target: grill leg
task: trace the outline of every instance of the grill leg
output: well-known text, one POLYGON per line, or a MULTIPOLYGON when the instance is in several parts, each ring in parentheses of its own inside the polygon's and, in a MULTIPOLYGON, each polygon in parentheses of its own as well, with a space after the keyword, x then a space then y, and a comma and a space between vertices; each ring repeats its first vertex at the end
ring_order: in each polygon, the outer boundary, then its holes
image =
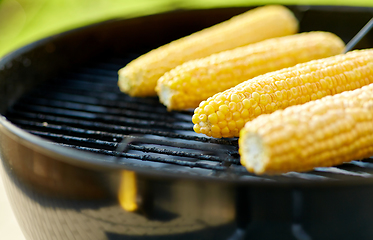
POLYGON ((236 223, 237 227, 233 234, 227 239, 230 240, 244 240, 246 236, 247 228, 251 220, 251 209, 250 211, 251 206, 250 193, 248 188, 240 187, 238 187, 236 191, 236 207, 235 212, 236 210, 236 223))
POLYGON ((292 199, 293 213, 292 215, 293 219, 291 227, 291 231, 296 240, 312 240, 312 238, 306 233, 301 224, 301 220, 303 204, 303 198, 302 194, 299 190, 295 189, 292 192, 292 199))

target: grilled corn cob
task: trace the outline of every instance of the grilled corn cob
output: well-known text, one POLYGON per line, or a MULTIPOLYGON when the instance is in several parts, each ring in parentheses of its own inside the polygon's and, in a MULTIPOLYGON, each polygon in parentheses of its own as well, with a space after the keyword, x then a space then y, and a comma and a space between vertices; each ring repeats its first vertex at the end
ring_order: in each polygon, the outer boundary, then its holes
POLYGON ((240 133, 239 144, 239 152, 241 156, 241 163, 250 171, 259 174, 278 174, 291 171, 304 171, 311 170, 316 167, 327 167, 340 164, 344 162, 373 156, 373 83, 353 91, 348 91, 332 96, 328 96, 319 100, 281 110, 271 114, 263 115, 246 124, 240 133))
POLYGON ((199 107, 195 109, 192 119, 195 132, 204 134, 215 137, 232 137, 237 136, 245 123, 262 114, 271 113, 278 109, 283 109, 289 106, 304 103, 348 90, 352 90, 369 84, 373 82, 373 49, 367 50, 358 50, 344 54, 299 64, 290 68, 286 68, 255 77, 223 92, 217 94, 200 103, 199 107))
POLYGON ((211 55, 205 58, 190 61, 178 66, 165 74, 158 80, 156 90, 161 102, 167 106, 168 110, 179 110, 197 107, 200 102, 217 93, 225 90, 253 77, 272 71, 296 65, 298 63, 306 62, 315 59, 323 58, 342 53, 344 49, 344 44, 342 40, 334 34, 326 32, 310 32, 265 40, 257 43, 211 55))
POLYGON ((205 57, 212 54, 263 40, 265 39, 293 34, 297 32, 298 28, 298 23, 291 11, 284 7, 279 5, 272 5, 258 8, 249 11, 224 22, 200 31, 188 36, 174 41, 166 45, 162 46, 143 55, 133 61, 119 71, 119 78, 118 85, 122 91, 132 96, 156 96, 155 88, 157 81, 164 73, 185 62, 194 59, 205 57))

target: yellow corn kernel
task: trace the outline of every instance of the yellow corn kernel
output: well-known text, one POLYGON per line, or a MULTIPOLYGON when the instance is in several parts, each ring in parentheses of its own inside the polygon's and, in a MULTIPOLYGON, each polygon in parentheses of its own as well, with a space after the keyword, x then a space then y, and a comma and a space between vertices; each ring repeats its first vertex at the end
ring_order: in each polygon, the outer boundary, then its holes
POLYGON ((348 91, 301 105, 290 107, 272 114, 263 115, 247 123, 240 133, 239 144, 239 151, 241 158, 241 162, 249 171, 259 174, 279 174, 291 171, 309 171, 316 167, 330 167, 348 161, 365 158, 373 155, 373 150, 371 143, 373 139, 373 83, 353 91, 348 91), (263 126, 271 126, 271 131, 262 131, 263 126))
MULTIPOLYGON (((156 96, 155 88, 158 79, 165 73, 183 63, 192 60, 208 56, 215 53, 231 49, 275 37, 290 35, 296 33, 298 29, 298 23, 291 11, 284 7, 279 5, 271 5, 260 7, 234 17, 226 21, 177 40, 153 50, 141 56, 118 71, 119 77, 118 85, 122 91, 132 96, 156 96)), ((190 79, 189 74, 182 76, 190 79)), ((177 80, 173 83, 177 88, 177 80)), ((196 86, 200 86, 199 82, 195 82, 196 86)), ((192 81, 199 81, 195 77, 192 81)))
POLYGON ((218 117, 216 113, 213 113, 209 115, 208 118, 209 122, 213 124, 219 123, 218 122, 218 117))
MULTIPOLYGON (((342 89, 347 89, 344 85, 328 84, 328 89, 321 90, 322 86, 320 82, 319 76, 324 76, 325 82, 333 82, 334 76, 345 72, 341 67, 344 64, 350 66, 349 74, 345 74, 345 84, 350 84, 350 89, 354 86, 355 88, 372 83, 373 79, 371 76, 373 73, 369 66, 373 60, 373 48, 366 50, 358 50, 323 59, 315 60, 297 65, 293 67, 287 68, 261 75, 238 85, 219 94, 226 96, 230 96, 233 94, 240 96, 240 103, 247 99, 250 101, 250 108, 248 109, 251 114, 248 118, 243 118, 245 123, 262 114, 266 114, 271 113, 278 109, 283 109, 289 106, 299 104, 307 101, 319 99, 327 95, 333 95, 342 89), (266 82, 276 86, 280 80, 282 89, 281 92, 282 98, 273 98, 265 92, 257 91, 261 87, 260 83, 266 82), (290 90, 294 84, 301 84, 300 89, 307 88, 307 94, 302 91, 297 91, 297 96, 290 90), (353 73, 355 69, 359 69, 359 78, 353 73), (317 73, 325 69, 329 70, 322 75, 317 73), (308 78, 301 77, 307 74, 312 77, 308 78), (294 79, 302 79, 302 81, 295 81, 294 79), (293 82, 289 85, 288 79, 293 82), (283 77, 278 78, 279 75, 283 77), (360 82, 361 79, 365 80, 360 82)), ((230 137, 237 137, 239 128, 234 128, 231 132, 223 134, 212 134, 213 137, 221 136, 230 137)), ((225 120, 230 121, 236 114, 237 109, 232 110, 228 107, 225 120)), ((195 124, 202 125, 207 128, 211 127, 210 121, 201 121, 195 124)), ((206 107, 215 100, 215 95, 206 101, 206 107)), ((197 108, 195 115, 202 116, 205 112, 197 108)), ((228 106, 233 102, 227 101, 223 104, 228 106)), ((276 96, 280 95, 275 93, 276 96)), ((233 120, 237 121, 237 118, 233 120)))
MULTIPOLYGON (((327 57, 342 53, 344 49, 344 44, 342 40, 334 34, 326 32, 311 32, 270 39, 261 42, 211 55, 205 58, 190 61, 175 68, 161 77, 158 81, 156 89, 161 102, 167 106, 168 110, 181 110, 187 108, 196 108, 200 102, 217 93, 223 91, 240 83, 261 74, 291 66, 308 61, 327 57), (191 80, 198 78, 201 91, 197 91, 191 80), (238 69, 241 74, 236 74, 238 69), (178 83, 174 86, 175 80, 178 83)), ((257 89, 258 93, 265 92, 269 94, 274 92, 273 87, 264 83, 261 90, 257 89)), ((238 102, 241 97, 237 94, 232 94, 229 100, 232 102, 238 102)), ((289 83, 291 87, 296 86, 299 81, 306 81, 293 78, 289 83)), ((297 94, 296 89, 294 89, 295 94, 297 94)))

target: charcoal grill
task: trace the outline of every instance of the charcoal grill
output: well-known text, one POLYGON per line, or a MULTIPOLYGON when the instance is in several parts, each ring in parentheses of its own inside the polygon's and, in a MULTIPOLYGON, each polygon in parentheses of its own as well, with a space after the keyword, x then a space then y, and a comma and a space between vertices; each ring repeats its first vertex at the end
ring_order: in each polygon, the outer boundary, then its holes
MULTIPOLYGON (((154 98, 132 98, 120 92, 117 86, 117 70, 133 59, 149 50, 245 11, 250 8, 223 8, 225 9, 181 10, 124 20, 112 20, 64 33, 33 43, 10 54, 0 61, 0 145, 2 164, 1 170, 7 192, 18 220, 27 239, 229 239, 373 239, 373 229, 370 225, 373 219, 373 161, 369 159, 358 160, 331 168, 319 168, 307 173, 289 173, 278 176, 258 176, 248 173, 239 163, 237 139, 214 139, 193 133, 191 119, 192 111, 169 112, 154 98), (124 194, 135 207, 131 209, 117 199, 124 194)), ((373 8, 325 6, 289 6, 299 19, 301 31, 322 30, 334 32, 346 42, 373 16, 373 8)), ((373 47, 373 33, 369 33, 356 48, 373 47)))

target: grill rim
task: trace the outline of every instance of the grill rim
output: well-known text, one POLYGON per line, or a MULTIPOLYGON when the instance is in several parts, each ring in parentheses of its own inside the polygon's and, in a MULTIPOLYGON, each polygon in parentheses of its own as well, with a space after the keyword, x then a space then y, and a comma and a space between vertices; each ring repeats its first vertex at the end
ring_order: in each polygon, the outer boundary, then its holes
MULTIPOLYGON (((3 115, 0 115, 0 132, 1 132, 24 146, 41 153, 54 159, 60 161, 79 167, 102 171, 114 171, 127 170, 151 177, 161 178, 184 179, 217 181, 227 183, 235 183, 248 185, 283 186, 287 187, 308 186, 319 186, 343 185, 343 186, 356 184, 361 185, 367 184, 370 185, 373 183, 373 178, 356 178, 356 180, 324 181, 309 181, 297 178, 296 182, 289 178, 289 181, 249 181, 245 179, 221 177, 215 177, 186 174, 173 173, 168 171, 156 171, 149 167, 138 167, 123 163, 119 164, 112 161, 114 157, 110 157, 99 154, 86 152, 53 144, 49 141, 35 135, 31 134, 7 120, 3 115)), ((74 33, 78 33, 85 29, 89 30, 99 25, 104 26, 111 23, 124 20, 112 19, 67 31, 63 33, 48 37, 29 44, 10 53, 0 59, 0 69, 18 58, 39 47, 43 47, 57 39, 68 36, 74 33)), ((348 10, 358 11, 367 10, 372 10, 373 8, 365 7, 337 6, 339 11, 348 10)), ((321 9, 328 10, 336 6, 320 6, 314 5, 311 9, 321 9)), ((167 12, 160 13, 138 18, 147 18, 156 15, 167 14, 167 12)), ((199 11, 204 11, 201 9, 193 9, 199 11)), ((243 9, 241 6, 235 9, 243 9)))

